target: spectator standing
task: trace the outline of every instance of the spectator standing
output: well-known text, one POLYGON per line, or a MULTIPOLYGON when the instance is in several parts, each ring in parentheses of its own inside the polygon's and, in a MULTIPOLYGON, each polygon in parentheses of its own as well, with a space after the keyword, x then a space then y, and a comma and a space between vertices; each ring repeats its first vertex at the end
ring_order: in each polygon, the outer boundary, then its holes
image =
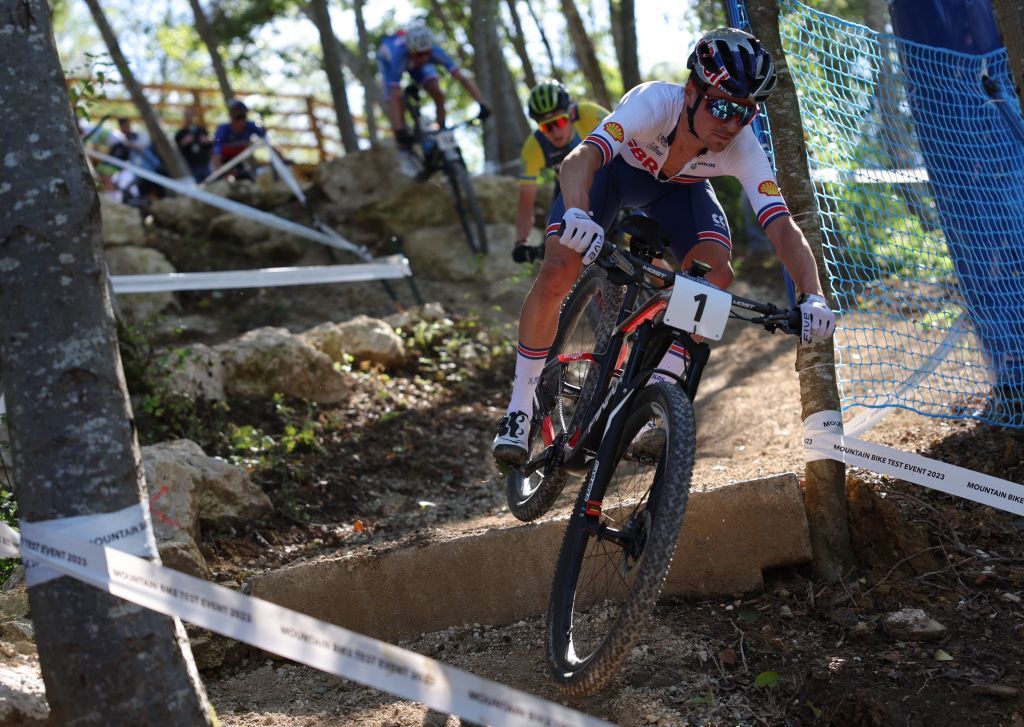
POLYGON ((184 112, 183 125, 175 134, 175 141, 191 171, 193 177, 197 183, 203 181, 211 172, 211 157, 213 142, 206 127, 196 123, 196 109, 187 107, 184 112))

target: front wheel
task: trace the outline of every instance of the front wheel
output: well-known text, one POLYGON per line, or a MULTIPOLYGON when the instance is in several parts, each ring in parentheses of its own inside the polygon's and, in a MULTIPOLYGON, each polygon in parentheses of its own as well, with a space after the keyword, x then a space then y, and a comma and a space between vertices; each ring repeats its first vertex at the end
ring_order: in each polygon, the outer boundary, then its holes
POLYGON ((594 482, 587 501, 586 490, 581 492, 567 526, 554 577, 547 622, 547 652, 550 672, 555 682, 571 696, 592 694, 607 684, 641 635, 665 580, 678 541, 690 485, 695 449, 695 428, 691 402, 677 385, 661 382, 645 387, 627 412, 624 428, 617 442, 603 442, 596 462, 612 456, 607 482, 594 482))
POLYGON ((448 174, 458 216, 469 246, 474 253, 488 254, 488 244, 483 214, 470 177, 467 169, 462 161, 448 162, 448 174))
POLYGON ((585 270, 568 295, 561 310, 557 332, 545 365, 535 398, 529 445, 529 458, 524 472, 514 471, 507 476, 507 503, 515 518, 526 522, 534 520, 547 512, 559 497, 568 479, 568 474, 559 469, 560 462, 547 462, 541 467, 531 466, 544 451, 552 452, 551 445, 559 437, 563 438, 562 448, 553 453, 560 455, 574 446, 577 435, 571 427, 574 413, 586 408, 594 394, 599 365, 592 357, 602 354, 614 329, 623 296, 623 287, 611 285, 601 267, 591 266, 585 270), (560 355, 571 360, 562 362, 560 355))

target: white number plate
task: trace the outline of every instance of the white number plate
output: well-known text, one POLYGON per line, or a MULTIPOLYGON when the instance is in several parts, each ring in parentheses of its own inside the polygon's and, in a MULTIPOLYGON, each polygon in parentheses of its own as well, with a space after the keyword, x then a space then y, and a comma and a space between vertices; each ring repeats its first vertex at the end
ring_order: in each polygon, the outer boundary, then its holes
POLYGON ((450 151, 456 149, 457 147, 454 135, 450 130, 447 130, 436 133, 436 141, 439 148, 443 151, 450 151))
POLYGON ((732 295, 710 284, 685 275, 677 274, 675 284, 664 317, 665 323, 672 327, 702 336, 714 340, 720 340, 724 333, 730 311, 732 295))

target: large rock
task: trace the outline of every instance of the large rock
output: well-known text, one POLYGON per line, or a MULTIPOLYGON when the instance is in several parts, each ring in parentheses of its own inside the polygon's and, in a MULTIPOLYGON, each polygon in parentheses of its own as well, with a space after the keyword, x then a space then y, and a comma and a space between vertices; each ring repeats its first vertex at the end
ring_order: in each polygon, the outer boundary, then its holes
POLYGON ((225 375, 220 355, 214 348, 198 343, 167 349, 159 356, 160 378, 167 391, 195 400, 222 401, 225 397, 224 381, 225 375))
POLYGON ((514 262, 511 257, 511 251, 514 245, 515 229, 512 224, 490 224, 485 227, 490 251, 485 261, 481 261, 470 250, 460 226, 424 227, 414 230, 403 238, 403 249, 415 274, 426 278, 445 281, 466 282, 479 281, 493 284, 488 288, 488 294, 498 298, 517 277, 529 273, 529 269, 514 262))
POLYGON ((346 354, 353 357, 357 361, 369 361, 388 368, 404 363, 405 353, 403 341, 389 324, 384 321, 361 315, 344 323, 325 323, 308 330, 302 335, 319 350, 331 357, 335 361, 341 361, 346 354))
POLYGON ((518 204, 518 181, 515 177, 507 176, 501 176, 481 175, 473 178, 473 185, 486 223, 514 223, 518 204))
POLYGON ((218 209, 187 196, 175 196, 155 200, 151 203, 149 211, 156 225, 174 231, 183 235, 205 237, 211 220, 222 212, 218 209))
POLYGON ((49 707, 46 699, 45 688, 37 656, 33 653, 25 654, 9 653, 5 647, 0 654, 0 727, 45 727, 51 724, 49 717, 49 707))
POLYGON ((334 369, 332 360, 303 337, 293 335, 285 329, 265 327, 253 330, 216 348, 224 365, 226 394, 233 396, 271 398, 276 392, 320 403, 336 403, 344 399, 349 391, 344 375, 334 369))
POLYGON ((100 195, 102 225, 101 234, 104 246, 109 247, 121 245, 128 245, 143 246, 145 241, 145 232, 141 216, 138 208, 116 202, 100 195))
POLYGON ((268 496, 252 482, 245 471, 220 459, 206 455, 200 446, 189 440, 175 440, 141 448, 150 496, 150 508, 159 550, 165 565, 201 577, 207 577, 207 566, 196 544, 199 539, 201 527, 215 529, 263 518, 272 511, 273 506, 268 496))
POLYGON ((332 219, 338 220, 347 218, 353 212, 374 204, 383 198, 389 197, 402 190, 418 185, 400 172, 397 153, 393 147, 380 145, 371 149, 350 153, 317 166, 314 178, 314 187, 328 202, 332 219))
MULTIPOLYGON (((109 270, 112 275, 169 274, 177 271, 162 253, 154 249, 128 245, 106 248, 105 255, 109 270)), ((119 295, 117 299, 117 306, 122 316, 130 322, 138 323, 157 315, 175 305, 174 293, 169 292, 119 295)))

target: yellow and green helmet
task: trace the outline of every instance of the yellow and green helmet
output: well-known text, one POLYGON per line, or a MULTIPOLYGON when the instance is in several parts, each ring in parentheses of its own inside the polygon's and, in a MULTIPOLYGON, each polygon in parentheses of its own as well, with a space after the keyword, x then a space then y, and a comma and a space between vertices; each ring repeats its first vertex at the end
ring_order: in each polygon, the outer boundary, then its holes
POLYGON ((553 115, 560 112, 568 111, 572 99, 563 83, 553 79, 548 79, 537 84, 530 92, 528 102, 529 116, 536 121, 553 115))

